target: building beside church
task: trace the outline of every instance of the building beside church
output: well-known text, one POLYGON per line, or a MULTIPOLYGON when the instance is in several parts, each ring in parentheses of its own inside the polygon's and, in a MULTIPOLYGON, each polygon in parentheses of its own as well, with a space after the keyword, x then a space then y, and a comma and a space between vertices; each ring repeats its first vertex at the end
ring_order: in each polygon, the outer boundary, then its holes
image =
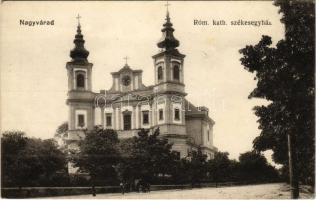
POLYGON ((217 149, 213 144, 213 130, 214 122, 208 115, 209 110, 205 107, 196 107, 186 99, 184 71, 185 69, 184 63, 185 55, 178 50, 180 43, 173 35, 174 29, 169 16, 169 12, 167 12, 166 20, 161 31, 163 35, 162 39, 157 44, 160 52, 152 56, 154 73, 154 81, 153 85, 145 86, 142 81, 142 70, 134 69, 126 63, 119 71, 111 73, 113 82, 112 86, 107 90, 101 90, 97 93, 92 91, 92 74, 93 64, 87 60, 89 53, 84 46, 85 42, 82 35, 80 22, 78 23, 77 32, 74 41, 75 47, 70 53, 71 61, 66 64, 66 68, 68 73, 68 93, 67 104, 69 108, 69 129, 66 141, 68 148, 78 148, 78 143, 84 136, 84 130, 91 130, 95 125, 99 125, 107 129, 113 129, 117 131, 119 138, 126 138, 136 136, 139 129, 146 129, 153 130, 159 127, 161 136, 166 138, 173 143, 173 150, 177 151, 180 157, 186 157, 189 152, 200 146, 203 152, 210 158, 212 158, 217 149))

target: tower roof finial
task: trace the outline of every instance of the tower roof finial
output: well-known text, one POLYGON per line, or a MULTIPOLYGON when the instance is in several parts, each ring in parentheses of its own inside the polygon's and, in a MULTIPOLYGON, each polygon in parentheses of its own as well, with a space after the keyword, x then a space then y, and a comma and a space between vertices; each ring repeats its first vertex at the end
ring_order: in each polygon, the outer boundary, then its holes
POLYGON ((130 58, 127 56, 124 57, 125 61, 125 66, 127 66, 128 65, 127 60, 130 58))
POLYGON ((81 17, 78 13, 78 16, 76 17, 78 21, 78 26, 80 26, 80 19, 81 17))
POLYGON ((167 1, 167 3, 165 4, 167 12, 167 16, 169 16, 169 9, 168 9, 171 4, 169 4, 168 0, 167 1))

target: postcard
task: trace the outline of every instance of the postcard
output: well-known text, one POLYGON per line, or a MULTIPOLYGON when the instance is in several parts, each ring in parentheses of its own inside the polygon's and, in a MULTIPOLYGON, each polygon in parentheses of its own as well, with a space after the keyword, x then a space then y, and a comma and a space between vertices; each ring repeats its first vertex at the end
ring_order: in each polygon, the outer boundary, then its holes
POLYGON ((161 199, 286 198, 314 198, 314 68, 314 1, 275 1, 3 1, 1 5, 0 22, 1 116, 2 198, 48 197, 53 198, 120 198, 161 199), (298 191, 298 181, 305 192, 298 191))

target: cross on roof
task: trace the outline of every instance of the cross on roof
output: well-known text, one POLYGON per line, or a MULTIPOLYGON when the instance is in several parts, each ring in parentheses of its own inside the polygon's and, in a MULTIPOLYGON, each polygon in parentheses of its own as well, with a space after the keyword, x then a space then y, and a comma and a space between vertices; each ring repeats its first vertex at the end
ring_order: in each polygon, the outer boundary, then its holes
POLYGON ((168 8, 171 4, 168 3, 168 0, 167 1, 167 3, 165 5, 167 9, 168 12, 168 8))
POLYGON ((126 56, 127 57, 124 57, 126 63, 125 63, 127 66, 127 60, 130 58, 126 56))
POLYGON ((78 21, 79 26, 80 24, 80 19, 81 17, 78 13, 78 16, 76 17, 78 21))

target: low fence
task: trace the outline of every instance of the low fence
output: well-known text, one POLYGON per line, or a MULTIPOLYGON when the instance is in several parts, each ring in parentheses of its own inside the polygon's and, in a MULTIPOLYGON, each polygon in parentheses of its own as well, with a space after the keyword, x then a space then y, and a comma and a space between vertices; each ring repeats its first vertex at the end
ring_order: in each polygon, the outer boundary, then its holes
MULTIPOLYGON (((20 188, 2 188, 1 191, 1 196, 4 198, 24 198, 43 197, 64 196, 70 195, 74 195, 91 194, 92 192, 92 188, 90 187, 24 187, 20 188)), ((120 191, 120 190, 119 186, 106 186, 102 187, 95 187, 96 194, 97 193, 115 193, 120 191)))
MULTIPOLYGON (((90 187, 24 187, 20 188, 3 188, 1 189, 1 193, 3 198, 24 198, 45 197, 62 196, 73 195, 92 194, 92 188, 90 187)), ((151 187, 151 191, 163 190, 178 189, 187 189, 192 187, 189 185, 152 185, 151 187)), ((120 187, 118 186, 96 186, 95 189, 96 193, 102 194, 107 193, 116 193, 121 192, 120 187)))
POLYGON ((222 182, 214 183, 216 182, 206 183, 201 183, 200 186, 203 187, 226 187, 230 186, 247 185, 251 184, 253 185, 258 184, 273 183, 270 181, 271 182, 266 182, 250 181, 239 181, 237 182, 222 182))
MULTIPOLYGON (((21 188, 1 188, 1 194, 2 198, 24 198, 45 197, 64 196, 73 195, 92 194, 92 187, 23 187, 21 188)), ((256 184, 253 182, 226 182, 224 183, 201 183, 196 187, 223 187, 239 185, 256 184)), ((175 189, 190 189, 193 187, 189 184, 185 184, 181 185, 151 185, 151 191, 166 190, 175 189)), ((95 186, 95 190, 97 194, 112 193, 117 193, 121 191, 119 186, 95 186)))

